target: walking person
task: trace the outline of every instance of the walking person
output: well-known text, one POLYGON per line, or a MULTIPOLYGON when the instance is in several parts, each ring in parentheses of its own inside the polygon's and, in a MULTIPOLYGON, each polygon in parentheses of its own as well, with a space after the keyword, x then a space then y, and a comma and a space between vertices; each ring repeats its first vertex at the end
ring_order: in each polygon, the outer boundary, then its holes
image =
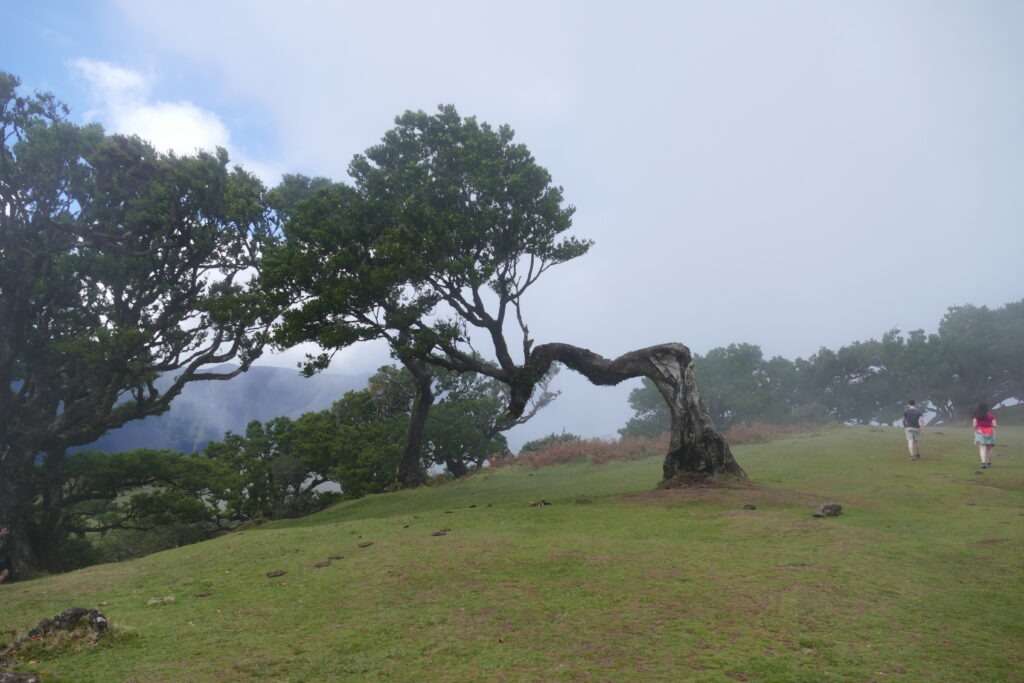
POLYGON ((921 457, 919 445, 922 426, 923 413, 917 408, 915 400, 908 400, 906 408, 903 415, 903 426, 905 431, 909 453, 912 460, 916 460, 921 457))
POLYGON ((997 420, 986 403, 980 403, 975 411, 972 423, 974 428, 974 442, 978 446, 982 469, 987 469, 991 467, 991 454, 995 444, 995 430, 997 426, 997 420))

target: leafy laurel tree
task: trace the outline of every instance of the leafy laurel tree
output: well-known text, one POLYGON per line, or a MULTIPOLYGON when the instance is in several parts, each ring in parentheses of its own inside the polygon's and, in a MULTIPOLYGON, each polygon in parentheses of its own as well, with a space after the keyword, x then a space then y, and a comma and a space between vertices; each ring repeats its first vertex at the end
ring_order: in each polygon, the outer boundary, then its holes
MULTIPOLYGON (((263 264, 265 296, 284 312, 274 330, 273 341, 283 349, 308 340, 328 351, 308 358, 303 369, 308 375, 326 368, 336 352, 360 341, 383 340, 411 378, 414 390, 403 451, 396 476, 402 486, 415 486, 426 480, 425 462, 430 460, 439 438, 427 439, 428 418, 439 392, 446 395, 450 381, 438 373, 432 355, 438 350, 439 336, 450 338, 455 328, 429 324, 443 298, 430 285, 441 264, 433 260, 438 251, 420 240, 430 233, 420 233, 413 225, 440 220, 431 203, 441 196, 428 167, 410 168, 407 177, 397 178, 379 172, 395 163, 408 141, 402 139, 401 127, 389 132, 382 143, 355 157, 349 169, 353 185, 317 178, 286 176, 281 186, 271 193, 270 202, 281 221, 281 240, 267 250, 263 264), (418 185, 421 197, 409 195, 409 185, 418 185)), ((556 397, 546 389, 552 373, 547 372, 536 382, 543 387, 518 412, 485 429, 481 448, 500 432, 527 421, 556 397)), ((449 458, 453 474, 462 473, 467 458, 449 458)), ((451 412, 449 404, 442 414, 451 412)))
POLYGON ((275 221, 265 203, 263 184, 239 168, 229 169, 226 152, 180 156, 159 153, 138 138, 105 134, 97 125, 77 126, 66 119, 67 109, 49 95, 20 96, 16 77, 0 72, 0 416, 0 523, 14 528, 20 562, 30 564, 32 548, 47 541, 33 506, 38 497, 57 504, 62 492, 65 449, 90 442, 128 421, 164 412, 187 383, 200 380, 226 380, 247 369, 261 353, 273 315, 254 287, 262 249, 275 221))
POLYGON ((647 377, 656 385, 670 411, 672 440, 663 471, 665 481, 722 475, 745 476, 700 400, 691 352, 683 344, 662 344, 608 359, 586 349, 562 343, 535 344, 524 314, 524 296, 547 271, 586 254, 592 242, 567 235, 574 211, 546 171, 506 125, 498 128, 459 115, 453 106, 441 106, 436 114, 406 112, 378 145, 355 157, 350 167, 353 186, 332 185, 300 203, 292 233, 303 245, 300 256, 286 250, 281 271, 299 272, 306 281, 295 287, 296 304, 285 317, 286 341, 313 339, 330 348, 340 348, 358 339, 385 338, 409 370, 433 366, 456 372, 472 372, 500 381, 509 387, 508 414, 512 420, 528 412, 536 390, 557 362, 581 373, 594 384, 613 385, 634 377, 647 377), (481 338, 490 342, 494 360, 486 360, 472 345, 481 338), (508 342, 518 329, 518 352, 508 342))

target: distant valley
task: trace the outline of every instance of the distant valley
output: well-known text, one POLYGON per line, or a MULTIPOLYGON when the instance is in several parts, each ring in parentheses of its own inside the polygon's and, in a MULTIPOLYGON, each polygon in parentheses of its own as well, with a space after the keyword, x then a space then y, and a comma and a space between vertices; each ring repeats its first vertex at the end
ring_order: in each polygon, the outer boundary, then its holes
POLYGON ((184 452, 200 451, 211 441, 222 439, 226 431, 243 433, 248 423, 254 420, 264 421, 280 416, 296 417, 306 412, 325 409, 346 392, 366 387, 369 375, 348 375, 326 372, 306 379, 296 369, 262 366, 253 368, 229 381, 205 381, 188 384, 167 413, 132 422, 109 432, 96 442, 74 450, 126 451, 139 448, 172 449, 184 452))

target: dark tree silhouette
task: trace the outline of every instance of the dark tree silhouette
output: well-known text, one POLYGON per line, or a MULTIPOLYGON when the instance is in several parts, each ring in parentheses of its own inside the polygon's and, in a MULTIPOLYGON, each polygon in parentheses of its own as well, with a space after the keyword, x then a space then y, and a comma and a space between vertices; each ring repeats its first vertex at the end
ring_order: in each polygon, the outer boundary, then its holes
POLYGON ((189 381, 230 379, 246 369, 261 353, 272 315, 251 288, 270 223, 260 182, 240 169, 229 170, 226 152, 182 157, 161 154, 137 138, 105 135, 98 126, 77 126, 66 121, 67 110, 50 95, 21 96, 17 78, 0 72, 0 526, 11 526, 17 563, 28 566, 47 541, 45 512, 37 506, 58 505, 62 492, 65 449, 90 442, 128 421, 164 412, 189 381), (169 385, 156 385, 160 376, 172 378, 169 385))

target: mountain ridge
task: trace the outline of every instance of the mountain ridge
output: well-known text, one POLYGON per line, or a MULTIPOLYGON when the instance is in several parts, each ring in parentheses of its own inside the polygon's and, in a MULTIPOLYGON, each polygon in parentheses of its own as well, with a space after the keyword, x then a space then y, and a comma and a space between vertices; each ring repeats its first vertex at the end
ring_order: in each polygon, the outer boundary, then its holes
MULTIPOLYGON (((228 381, 204 381, 189 383, 175 399, 167 413, 130 422, 120 428, 112 430, 93 443, 74 449, 115 452, 144 448, 177 450, 188 453, 202 450, 209 442, 222 439, 226 432, 243 433, 248 423, 254 420, 265 421, 281 416, 295 418, 304 413, 326 409, 347 392, 365 387, 370 374, 345 374, 325 372, 306 378, 296 370, 271 366, 256 366, 228 381)), ((171 382, 169 377, 162 384, 171 382)))

